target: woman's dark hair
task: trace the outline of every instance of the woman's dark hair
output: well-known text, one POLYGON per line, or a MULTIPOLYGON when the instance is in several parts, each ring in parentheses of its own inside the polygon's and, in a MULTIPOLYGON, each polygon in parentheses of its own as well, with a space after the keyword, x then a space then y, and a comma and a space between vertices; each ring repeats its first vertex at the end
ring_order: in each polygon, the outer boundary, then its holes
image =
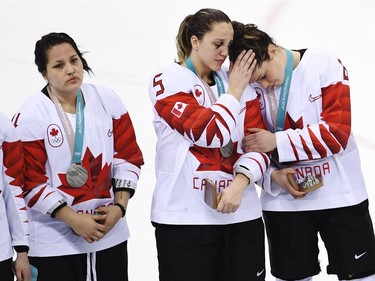
POLYGON ((74 49, 78 55, 81 60, 83 65, 83 69, 89 73, 93 73, 91 69, 88 65, 86 60, 83 58, 83 54, 78 48, 75 42, 68 34, 60 32, 60 33, 53 32, 42 36, 43 37, 36 42, 34 54, 35 56, 35 63, 38 67, 38 71, 43 74, 45 73, 48 61, 47 56, 47 51, 51 48, 55 46, 63 43, 67 43, 71 45, 74 49))
POLYGON ((191 53, 192 47, 190 40, 192 36, 196 36, 200 41, 204 36, 204 35, 212 30, 213 24, 222 22, 231 23, 230 18, 223 12, 219 10, 209 8, 205 8, 198 11, 194 15, 189 15, 181 22, 178 33, 176 37, 176 44, 177 48, 178 62, 184 62, 191 53))
POLYGON ((277 46, 273 39, 266 33, 258 29, 257 25, 253 24, 244 24, 239 22, 233 21, 232 24, 234 31, 234 38, 232 43, 229 48, 229 60, 234 62, 238 56, 243 50, 247 50, 252 49, 255 54, 255 58, 257 61, 257 67, 261 66, 263 62, 270 59, 268 52, 269 45, 273 45, 277 46))

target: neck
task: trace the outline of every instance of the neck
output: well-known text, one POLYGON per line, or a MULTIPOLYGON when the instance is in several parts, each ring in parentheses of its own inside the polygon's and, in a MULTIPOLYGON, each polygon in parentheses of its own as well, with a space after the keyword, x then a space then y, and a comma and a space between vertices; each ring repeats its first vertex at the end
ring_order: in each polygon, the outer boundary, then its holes
POLYGON ((202 64, 198 57, 197 57, 195 53, 192 53, 190 57, 192 63, 198 76, 204 81, 209 84, 212 83, 213 78, 212 71, 212 70, 202 64))
MULTIPOLYGON (((297 51, 292 51, 291 49, 291 51, 293 58, 293 70, 297 67, 300 61, 300 53, 297 51)), ((287 60, 287 53, 285 49, 281 49, 281 53, 283 57, 283 59, 285 62, 286 64, 287 60)))
POLYGON ((56 91, 49 86, 47 87, 48 91, 48 92, 52 100, 53 100, 52 94, 53 95, 57 98, 61 105, 64 111, 68 113, 74 114, 76 113, 77 95, 77 91, 70 93, 64 93, 62 94, 57 91, 56 91))
POLYGON ((299 63, 300 61, 300 53, 297 51, 291 51, 293 56, 293 69, 295 69, 299 63))

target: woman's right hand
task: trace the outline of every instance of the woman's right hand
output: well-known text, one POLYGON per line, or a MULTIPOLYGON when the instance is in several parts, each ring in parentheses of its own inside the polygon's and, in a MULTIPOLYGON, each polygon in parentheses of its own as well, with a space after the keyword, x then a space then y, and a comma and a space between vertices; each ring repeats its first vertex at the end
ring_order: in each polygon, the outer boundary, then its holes
POLYGON ((88 243, 92 243, 99 240, 104 237, 104 236, 108 231, 107 226, 101 224, 101 221, 104 221, 107 215, 97 214, 92 215, 88 214, 79 214, 75 212, 67 206, 65 206, 59 210, 58 210, 55 217, 59 219, 70 226, 76 234, 80 236, 85 239, 88 243))
POLYGON ((248 185, 249 185, 250 181, 245 175, 241 174, 236 174, 236 175, 231 184, 226 188, 218 194, 217 199, 218 204, 217 211, 226 214, 233 213, 237 211, 241 204, 242 200, 243 194, 248 185))
POLYGON ((252 74, 256 66, 255 53, 251 50, 245 51, 245 50, 241 52, 234 63, 230 67, 229 80, 229 84, 228 93, 233 95, 239 102, 244 90, 249 83, 252 74))
POLYGON ((21 253, 17 253, 16 258, 14 265, 14 267, 16 278, 17 281, 29 281, 31 280, 31 276, 29 260, 28 257, 27 252, 19 252, 21 253))
POLYGON ((96 215, 82 214, 77 214, 76 218, 70 226, 74 231, 77 234, 83 238, 89 243, 94 243, 92 242, 98 241, 105 236, 108 231, 106 226, 100 223, 101 221, 105 220, 105 215, 95 214, 96 215))
POLYGON ((297 172, 292 168, 285 168, 281 169, 277 169, 272 172, 271 176, 271 180, 277 184, 279 186, 289 193, 296 199, 304 197, 306 194, 306 192, 296 191, 298 190, 294 189, 288 178, 288 174, 294 174, 297 172))

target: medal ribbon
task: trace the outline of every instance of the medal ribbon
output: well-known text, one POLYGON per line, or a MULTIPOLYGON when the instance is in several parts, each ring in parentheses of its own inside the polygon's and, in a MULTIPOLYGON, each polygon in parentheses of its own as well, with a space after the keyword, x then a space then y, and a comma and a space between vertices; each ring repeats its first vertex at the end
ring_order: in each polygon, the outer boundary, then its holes
POLYGON ((265 94, 269 104, 270 112, 273 126, 269 126, 269 130, 273 132, 273 133, 275 132, 276 122, 277 107, 278 107, 276 99, 276 96, 275 87, 269 87, 265 89, 266 93, 267 94, 265 94))
POLYGON ((69 145, 70 150, 72 154, 72 164, 80 164, 81 162, 83 144, 84 132, 84 107, 83 96, 80 88, 77 95, 76 114, 76 129, 74 134, 72 126, 67 116, 67 115, 63 109, 61 104, 55 95, 50 90, 49 92, 55 105, 57 112, 62 123, 66 134, 69 145), (73 142, 73 137, 74 139, 74 145, 73 142))
POLYGON ((288 99, 293 69, 293 65, 294 59, 292 54, 290 50, 285 49, 287 56, 287 62, 285 68, 284 80, 281 86, 281 90, 279 99, 279 103, 276 121, 276 131, 280 131, 284 130, 285 117, 286 113, 286 107, 288 99))
MULTIPOLYGON (((185 62, 187 68, 193 72, 203 83, 209 94, 212 105, 216 100, 211 89, 206 82, 201 79, 197 73, 195 68, 191 60, 190 55, 185 62)), ((219 97, 223 94, 225 93, 225 88, 222 80, 216 72, 213 72, 214 79, 217 86, 219 97)))

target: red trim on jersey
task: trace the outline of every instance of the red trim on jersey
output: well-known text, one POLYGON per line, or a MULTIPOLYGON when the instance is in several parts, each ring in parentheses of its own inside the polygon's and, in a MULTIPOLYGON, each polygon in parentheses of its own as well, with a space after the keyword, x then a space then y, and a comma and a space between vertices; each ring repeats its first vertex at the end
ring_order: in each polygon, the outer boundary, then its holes
POLYGON ((39 190, 39 192, 38 192, 29 200, 27 206, 28 204, 28 207, 32 208, 37 202, 40 198, 47 186, 46 184, 44 187, 39 190))
POLYGON ((52 191, 48 193, 44 196, 43 200, 44 199, 48 197, 48 196, 55 192, 56 191, 52 191))
POLYGON ((318 137, 316 137, 312 130, 309 128, 307 128, 308 130, 309 135, 312 141, 312 144, 317 152, 318 152, 321 157, 322 158, 327 157, 327 151, 323 145, 318 137))
POLYGON ((24 192, 27 192, 39 185, 46 182, 48 178, 46 175, 45 165, 47 160, 47 156, 44 143, 44 140, 36 140, 22 143, 25 157, 25 181, 24 192))
POLYGON ((136 173, 132 170, 125 170, 132 173, 139 179, 139 174, 136 173))
POLYGON ((262 158, 264 159, 264 164, 265 162, 267 169, 269 167, 270 163, 271 162, 269 156, 268 158, 267 154, 263 153, 261 153, 262 158))
POLYGON ((290 136, 289 134, 288 136, 289 142, 294 154, 297 161, 299 161, 299 157, 298 152, 295 145, 294 145, 293 141, 290 136))
POLYGON ((290 128, 295 129, 303 129, 304 126, 303 117, 302 115, 298 120, 294 121, 292 117, 290 116, 288 112, 287 111, 286 115, 284 127, 286 129, 290 128))
MULTIPOLYGON (((235 122, 236 120, 231 112, 228 108, 223 105, 219 103, 215 103, 215 105, 220 107, 226 111, 227 113, 233 120, 235 122)), ((222 123, 225 124, 225 122, 222 123)))
POLYGON ((327 129, 324 125, 320 124, 319 126, 320 132, 322 138, 326 144, 330 149, 333 155, 334 154, 338 153, 341 149, 341 146, 333 136, 327 129))
MULTIPOLYGON (((220 138, 220 143, 222 146, 226 144, 223 143, 224 139, 224 137, 221 131, 219 130, 218 130, 216 122, 211 122, 207 125, 206 130, 206 139, 207 145, 211 145, 215 137, 216 136, 219 140, 220 138)), ((200 135, 194 135, 194 139, 197 140, 199 139, 200 135)), ((230 129, 226 126, 225 126, 228 131, 230 129)), ((221 119, 220 117, 219 119, 221 119)), ((203 127, 202 129, 204 129, 203 127)))
MULTIPOLYGON (((323 111, 321 115, 323 119, 327 122, 330 131, 338 141, 345 150, 350 135, 351 129, 351 114, 350 93, 350 89, 348 85, 345 85, 340 82, 338 83, 327 87, 322 89, 323 100, 322 103, 323 111)), ((329 148, 335 152, 335 147, 329 148)))
POLYGON ((3 154, 3 164, 5 168, 5 174, 14 179, 9 183, 12 185, 17 186, 22 188, 24 185, 24 176, 23 172, 24 168, 24 156, 22 148, 22 145, 20 141, 12 142, 8 142, 4 141, 2 144, 3 154))
POLYGON ((313 156, 311 151, 305 140, 302 136, 301 134, 300 136, 300 140, 304 150, 308 157, 308 159, 313 159, 313 156))
POLYGON ((113 119, 114 148, 116 152, 114 156, 116 158, 123 159, 132 164, 140 168, 140 166, 144 164, 142 153, 137 143, 134 128, 130 117, 128 113, 122 115, 119 119, 113 119))
POLYGON ((266 129, 266 126, 262 115, 258 98, 254 99, 246 102, 246 108, 244 126, 244 132, 245 136, 251 134, 246 130, 249 128, 257 128, 266 129))
POLYGON ((264 171, 262 166, 258 159, 257 159, 253 157, 246 157, 246 158, 251 160, 255 162, 258 166, 260 171, 261 171, 261 175, 262 174, 266 171, 264 171))
MULTIPOLYGON (((179 92, 174 95, 158 100, 155 104, 155 109, 158 113, 160 117, 164 119, 168 123, 170 127, 178 131, 182 135, 189 137, 192 141, 196 141, 202 138, 202 134, 206 129, 206 136, 203 137, 207 141, 207 145, 210 145, 215 137, 219 139, 223 145, 223 136, 218 124, 220 124, 228 130, 229 128, 224 118, 219 113, 215 112, 211 108, 201 107, 191 93, 179 92), (175 116, 172 111, 176 102, 183 102, 187 105, 182 113, 179 117, 175 116)), ((224 108, 222 105, 216 104, 221 107, 224 108)), ((229 111, 225 109, 227 113, 229 111)), ((233 118, 233 115, 229 115, 233 118)))

